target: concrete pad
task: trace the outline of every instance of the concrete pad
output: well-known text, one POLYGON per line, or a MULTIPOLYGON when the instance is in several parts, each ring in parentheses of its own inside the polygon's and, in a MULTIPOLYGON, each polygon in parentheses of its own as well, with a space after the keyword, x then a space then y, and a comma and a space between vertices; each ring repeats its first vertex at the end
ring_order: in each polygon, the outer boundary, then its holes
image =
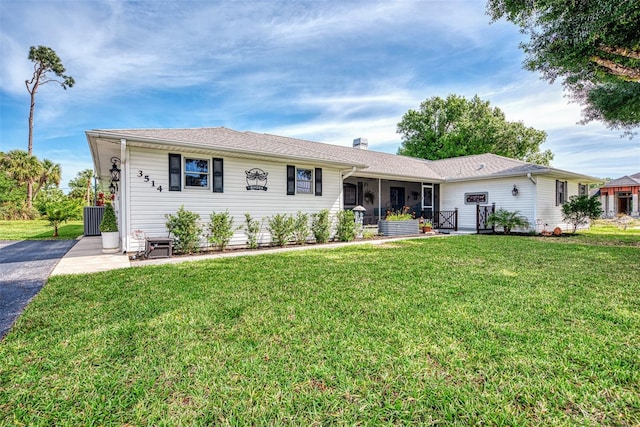
POLYGON ((126 268, 131 266, 128 255, 121 253, 103 253, 101 236, 94 236, 90 237, 82 237, 78 242, 59 262, 51 274, 51 276, 66 274, 79 274, 106 271, 121 268, 126 268))

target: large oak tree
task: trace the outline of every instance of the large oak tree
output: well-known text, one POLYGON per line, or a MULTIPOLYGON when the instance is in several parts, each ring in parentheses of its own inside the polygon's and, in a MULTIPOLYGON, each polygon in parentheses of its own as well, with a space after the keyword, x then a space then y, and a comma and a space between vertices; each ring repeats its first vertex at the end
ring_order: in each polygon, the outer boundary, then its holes
POLYGON ((544 79, 550 82, 560 79, 573 100, 583 105, 584 123, 595 120, 603 121, 611 128, 624 130, 629 133, 640 124, 640 7, 637 0, 487 0, 487 11, 494 21, 503 18, 521 27, 522 32, 530 39, 520 45, 526 54, 524 66, 528 70, 541 72, 544 79))
POLYGON ((435 96, 424 101, 418 110, 409 110, 398 124, 397 130, 402 136, 403 142, 397 154, 433 160, 476 154, 492 153, 548 166, 553 157, 550 149, 540 153, 540 146, 546 139, 546 132, 525 126, 522 122, 508 122, 500 108, 491 107, 489 101, 482 101, 477 95, 470 100, 453 94, 444 99, 435 96))

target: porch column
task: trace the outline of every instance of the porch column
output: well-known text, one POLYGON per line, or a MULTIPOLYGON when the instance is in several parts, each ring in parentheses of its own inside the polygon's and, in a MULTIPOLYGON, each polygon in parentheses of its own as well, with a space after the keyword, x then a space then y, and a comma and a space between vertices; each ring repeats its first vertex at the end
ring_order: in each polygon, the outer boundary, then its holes
POLYGON ((613 192, 611 192, 608 196, 608 207, 609 211, 607 212, 607 216, 611 214, 615 215, 616 213, 617 215, 617 208, 615 205, 615 198, 613 192))
POLYGON ((638 207, 638 193, 637 189, 633 189, 635 190, 632 195, 632 210, 631 215, 635 217, 636 217, 640 214, 640 210, 638 207))
POLYGON ((378 216, 377 221, 380 221, 381 217, 381 180, 382 179, 378 178, 378 216))

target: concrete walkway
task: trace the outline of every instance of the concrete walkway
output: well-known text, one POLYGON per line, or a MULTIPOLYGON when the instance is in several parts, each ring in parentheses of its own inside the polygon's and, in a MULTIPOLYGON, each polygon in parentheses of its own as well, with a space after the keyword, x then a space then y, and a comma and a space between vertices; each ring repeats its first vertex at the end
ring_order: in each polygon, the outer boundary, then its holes
POLYGON ((94 236, 90 237, 82 237, 66 254, 58 263, 51 274, 51 276, 66 274, 73 274, 88 273, 106 271, 114 269, 130 267, 131 264, 127 255, 120 253, 111 253, 107 254, 102 252, 102 243, 101 236, 94 236))
POLYGON ((350 245, 367 244, 375 245, 410 239, 440 237, 448 236, 449 234, 422 234, 405 237, 373 239, 341 243, 334 243, 318 245, 289 246, 282 248, 268 248, 256 250, 229 250, 223 253, 218 252, 188 256, 175 256, 171 258, 162 258, 130 261, 128 255, 120 253, 108 254, 102 252, 101 236, 89 237, 82 237, 77 243, 59 262, 51 274, 51 276, 67 274, 78 274, 105 271, 121 268, 146 266, 150 265, 173 264, 192 261, 240 256, 251 256, 292 251, 336 248, 350 245))

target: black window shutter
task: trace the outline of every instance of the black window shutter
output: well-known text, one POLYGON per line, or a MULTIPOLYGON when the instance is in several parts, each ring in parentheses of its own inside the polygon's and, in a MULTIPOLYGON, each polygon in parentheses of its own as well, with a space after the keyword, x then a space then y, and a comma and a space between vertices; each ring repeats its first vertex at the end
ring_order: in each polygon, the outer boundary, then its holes
POLYGON ((322 168, 315 168, 315 196, 322 196, 322 168))
POLYGON ((289 165, 287 165, 287 195, 295 195, 295 166, 289 165))
POLYGON ((169 154, 169 191, 181 191, 181 154, 169 154))
POLYGON ((558 180, 556 180, 556 205, 557 207, 560 203, 560 181, 558 180))
POLYGON ((212 160, 213 182, 213 192, 220 193, 224 193, 223 186, 223 158, 213 158, 212 160))

